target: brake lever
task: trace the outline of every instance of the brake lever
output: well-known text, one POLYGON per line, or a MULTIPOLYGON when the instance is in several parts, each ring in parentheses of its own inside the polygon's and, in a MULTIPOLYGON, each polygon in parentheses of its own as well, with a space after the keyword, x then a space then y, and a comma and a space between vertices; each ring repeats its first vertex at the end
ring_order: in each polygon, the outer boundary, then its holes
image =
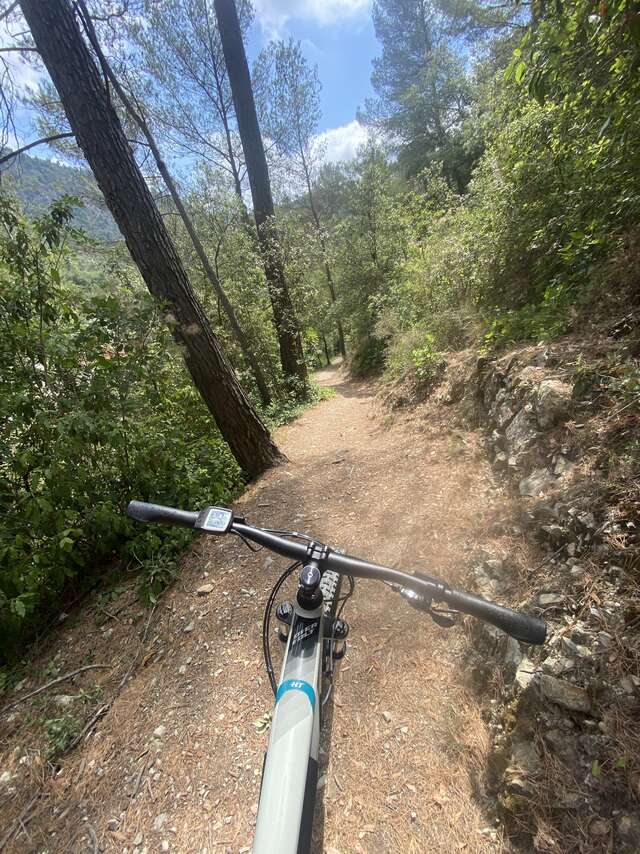
POLYGON ((438 626, 445 628, 452 628, 455 624, 455 618, 451 614, 456 613, 449 611, 440 611, 432 607, 432 600, 408 588, 398 587, 398 591, 403 598, 407 601, 410 606, 429 615, 438 626))

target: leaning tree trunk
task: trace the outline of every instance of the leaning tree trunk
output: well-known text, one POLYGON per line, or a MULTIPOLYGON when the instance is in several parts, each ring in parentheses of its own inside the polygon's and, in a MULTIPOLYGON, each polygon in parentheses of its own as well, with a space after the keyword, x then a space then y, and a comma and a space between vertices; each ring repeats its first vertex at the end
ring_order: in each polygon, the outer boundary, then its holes
POLYGON ((192 221, 184 205, 172 176, 164 161, 148 122, 142 110, 138 108, 124 90, 102 51, 92 22, 89 18, 84 0, 79 0, 79 6, 82 11, 90 42, 99 60, 102 70, 106 74, 123 105, 146 139, 157 166, 190 238, 204 272, 215 292, 227 316, 230 325, 244 358, 254 377, 263 405, 268 406, 271 402, 271 397, 262 370, 219 279, 210 262, 203 245, 198 236, 192 221))
POLYGON ((283 371, 286 377, 297 380, 298 392, 305 395, 307 386, 307 375, 299 329, 287 285, 275 230, 274 209, 267 164, 254 101, 251 81, 234 0, 214 0, 214 4, 234 105, 252 196, 256 224, 270 297, 272 303, 283 371))
POLYGON ((132 152, 101 76, 85 43, 69 0, 19 0, 37 48, 59 94, 69 123, 104 195, 106 202, 151 293, 165 304, 174 337, 181 346, 187 367, 197 388, 240 465, 253 478, 283 458, 237 381, 227 360, 190 285, 186 273, 132 152))

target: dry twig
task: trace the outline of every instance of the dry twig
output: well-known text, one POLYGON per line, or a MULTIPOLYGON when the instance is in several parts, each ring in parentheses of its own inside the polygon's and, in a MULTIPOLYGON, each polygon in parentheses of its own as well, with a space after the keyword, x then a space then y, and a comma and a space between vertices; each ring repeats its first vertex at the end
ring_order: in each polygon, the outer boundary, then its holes
POLYGON ((155 612, 157 606, 157 602, 153 607, 147 621, 140 646, 131 664, 118 685, 112 697, 94 713, 82 730, 70 743, 66 752, 70 752, 79 744, 81 740, 87 736, 99 719, 101 719, 110 709, 124 687, 139 660, 144 649, 151 621, 155 612))
POLYGON ((0 852, 4 849, 19 828, 24 826, 25 821, 28 821, 32 810, 39 798, 41 793, 39 793, 34 796, 16 819, 10 828, 0 842, 0 852))
POLYGON ((18 699, 3 708, 0 714, 3 714, 26 700, 44 691, 85 671, 93 669, 111 669, 113 665, 99 664, 94 664, 90 665, 86 665, 74 671, 68 673, 51 681, 18 699))

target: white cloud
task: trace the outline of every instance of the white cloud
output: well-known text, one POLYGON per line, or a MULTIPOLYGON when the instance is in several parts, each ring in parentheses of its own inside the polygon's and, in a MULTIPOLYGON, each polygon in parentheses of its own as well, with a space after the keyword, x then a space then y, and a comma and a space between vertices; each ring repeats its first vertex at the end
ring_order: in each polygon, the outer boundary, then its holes
POLYGON ((291 18, 314 23, 321 26, 327 26, 349 18, 354 18, 368 10, 370 6, 371 0, 255 0, 255 6, 256 18, 262 29, 269 39, 280 36, 282 30, 291 18))
POLYGON ((316 145, 323 151, 322 158, 323 162, 335 162, 350 161, 355 157, 358 147, 366 143, 369 133, 366 127, 355 119, 347 124, 324 131, 316 137, 316 145))

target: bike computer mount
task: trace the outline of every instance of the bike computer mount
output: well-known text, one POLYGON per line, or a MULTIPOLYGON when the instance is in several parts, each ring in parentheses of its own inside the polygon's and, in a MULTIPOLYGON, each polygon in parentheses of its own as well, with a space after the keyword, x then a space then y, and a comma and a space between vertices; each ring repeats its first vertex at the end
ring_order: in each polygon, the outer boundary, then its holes
POLYGON ((208 533, 219 534, 226 534, 230 529, 234 519, 233 512, 227 508, 214 506, 210 506, 201 511, 198 515, 194 528, 208 533))

